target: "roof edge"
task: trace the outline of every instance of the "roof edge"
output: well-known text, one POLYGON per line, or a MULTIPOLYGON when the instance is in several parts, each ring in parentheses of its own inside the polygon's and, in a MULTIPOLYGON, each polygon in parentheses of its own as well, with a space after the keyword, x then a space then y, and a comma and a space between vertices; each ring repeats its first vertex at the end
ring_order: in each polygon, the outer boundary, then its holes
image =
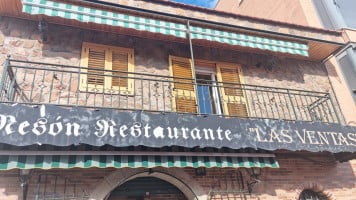
MULTIPOLYGON (((314 41, 332 44, 339 45, 343 45, 343 42, 338 42, 330 40, 325 40, 313 37, 308 37, 304 36, 272 31, 253 28, 241 26, 225 24, 225 23, 214 21, 210 21, 203 19, 199 19, 186 16, 182 15, 168 13, 142 8, 110 2, 103 0, 78 0, 75 2, 79 3, 80 2, 90 4, 96 4, 104 6, 112 6, 118 8, 139 12, 143 12, 158 15, 174 18, 181 20, 190 20, 201 23, 206 23, 214 25, 222 26, 226 26, 229 28, 234 28, 248 31, 270 35, 274 35, 287 38, 290 38, 307 41, 314 41)), ((176 6, 182 6, 191 10, 195 10, 197 9, 210 12, 214 14, 218 13, 221 11, 216 11, 209 9, 202 8, 197 6, 193 6, 180 3, 172 2, 168 0, 140 0, 145 1, 153 3, 157 2, 161 4, 164 4, 176 6)), ((342 37, 342 31, 338 31, 322 29, 311 27, 306 27, 313 31, 323 31, 334 36, 338 37, 342 37)), ((230 14, 230 13, 221 12, 222 13, 227 15, 240 16, 238 15, 230 14)), ((270 21, 259 18, 255 18, 262 21, 270 21)), ((301 27, 305 27, 303 26, 289 24, 294 26, 301 27)), ((282 24, 288 24, 288 23, 279 22, 282 24)), ((245 19, 249 19, 248 15, 245 19)))
MULTIPOLYGON (((221 11, 211 9, 192 5, 185 4, 183 3, 175 2, 168 0, 143 0, 141 1, 146 1, 152 3, 157 3, 162 4, 179 7, 192 10, 205 12, 211 14, 216 14, 228 16, 233 17, 237 17, 249 20, 253 20, 261 22, 265 22, 274 23, 280 25, 285 25, 291 27, 307 29, 313 31, 319 31, 332 34, 341 34, 341 32, 340 31, 327 29, 320 28, 308 26, 295 24, 273 20, 266 19, 262 18, 260 18, 244 15, 232 13, 221 11)), ((86 1, 93 1, 91 0, 83 0, 86 1)), ((101 2, 99 1, 101 0, 97 1, 95 2, 101 2)))

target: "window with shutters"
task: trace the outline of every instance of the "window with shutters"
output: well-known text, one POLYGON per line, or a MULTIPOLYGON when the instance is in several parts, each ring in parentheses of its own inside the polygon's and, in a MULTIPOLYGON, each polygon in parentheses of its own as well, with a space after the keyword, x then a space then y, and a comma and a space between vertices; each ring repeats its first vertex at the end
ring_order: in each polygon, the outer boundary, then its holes
POLYGON ((209 114, 213 114, 246 117, 248 116, 247 105, 246 106, 245 96, 241 85, 243 82, 241 68, 238 64, 226 63, 199 62, 195 63, 195 70, 192 70, 192 64, 190 58, 185 58, 170 56, 169 60, 170 64, 170 74, 173 78, 173 108, 178 112, 209 114))
POLYGON ((109 46, 90 43, 84 42, 82 46, 81 65, 82 68, 80 78, 80 90, 88 92, 99 92, 117 94, 133 94, 134 83, 133 80, 134 64, 133 49, 109 46))

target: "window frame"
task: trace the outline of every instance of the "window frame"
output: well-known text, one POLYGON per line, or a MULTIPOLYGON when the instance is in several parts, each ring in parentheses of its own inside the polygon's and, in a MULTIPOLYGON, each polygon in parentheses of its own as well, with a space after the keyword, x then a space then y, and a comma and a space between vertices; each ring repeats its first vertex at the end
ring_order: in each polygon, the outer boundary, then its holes
MULTIPOLYGON (((243 96, 236 96, 232 97, 225 94, 223 77, 221 71, 222 68, 227 69, 236 69, 238 73, 238 77, 241 85, 245 83, 241 65, 236 63, 219 62, 209 61, 197 59, 194 63, 195 69, 191 70, 193 80, 196 76, 197 72, 204 72, 203 68, 199 67, 198 68, 195 66, 203 66, 210 67, 216 75, 216 86, 219 94, 219 98, 220 102, 222 115, 234 115, 229 112, 229 108, 226 102, 226 99, 231 100, 229 99, 234 99, 233 103, 240 103, 246 107, 246 114, 238 117, 249 117, 249 112, 245 93, 242 89, 243 96)), ((170 76, 173 77, 173 64, 172 66, 173 59, 180 61, 185 61, 189 60, 191 69, 193 67, 191 58, 180 57, 169 55, 169 66, 170 76)), ((175 99, 180 96, 182 96, 182 91, 173 91, 173 98, 172 102, 174 111, 177 111, 177 107, 175 99)), ((197 114, 200 114, 199 109, 197 94, 197 89, 195 84, 194 87, 194 94, 189 93, 194 100, 197 108, 197 114)), ((174 88, 174 84, 172 84, 172 88, 174 88)))
POLYGON ((83 42, 82 46, 80 70, 80 91, 87 92, 94 92, 96 91, 106 93, 110 93, 125 94, 134 95, 134 78, 133 80, 134 74, 134 49, 128 48, 105 45, 87 42, 83 42), (105 55, 104 68, 103 67, 104 75, 104 84, 91 84, 87 82, 88 71, 89 67, 89 49, 99 50, 100 51, 104 51, 105 55), (112 86, 112 76, 113 72, 112 67, 112 58, 113 52, 123 53, 128 55, 127 68, 128 77, 127 78, 127 86, 112 86))
MULTIPOLYGON (((197 76, 199 74, 203 75, 207 75, 211 77, 212 86, 211 84, 212 89, 213 101, 213 105, 211 106, 214 106, 216 110, 216 114, 218 115, 222 115, 223 113, 223 106, 221 105, 222 101, 221 97, 220 96, 219 89, 217 85, 217 71, 215 66, 211 68, 205 68, 204 64, 196 63, 195 66, 196 67, 195 72, 196 72, 195 76, 197 76)), ((199 100, 199 96, 197 99, 197 103, 199 100)), ((199 112, 200 114, 200 109, 199 112)))

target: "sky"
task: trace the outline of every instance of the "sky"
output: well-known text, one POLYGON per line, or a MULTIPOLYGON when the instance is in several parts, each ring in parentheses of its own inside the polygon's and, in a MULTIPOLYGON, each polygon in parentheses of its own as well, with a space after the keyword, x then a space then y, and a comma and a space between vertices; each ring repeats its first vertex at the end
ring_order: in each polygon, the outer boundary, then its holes
POLYGON ((187 4, 203 7, 208 8, 214 8, 218 0, 172 0, 174 1, 182 3, 187 4))

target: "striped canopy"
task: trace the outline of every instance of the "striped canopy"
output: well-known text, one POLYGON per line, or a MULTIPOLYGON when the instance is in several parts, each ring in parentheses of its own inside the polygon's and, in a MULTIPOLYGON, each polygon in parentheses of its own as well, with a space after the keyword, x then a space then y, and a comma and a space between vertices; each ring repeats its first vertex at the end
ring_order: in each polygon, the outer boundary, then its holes
POLYGON ((137 16, 130 15, 122 13, 115 12, 111 12, 103 10, 69 4, 65 3, 61 3, 53 1, 43 0, 23 0, 23 6, 22 11, 26 13, 34 15, 39 14, 56 17, 61 17, 66 19, 70 19, 77 20, 81 22, 88 22, 113 26, 117 26, 125 28, 130 28, 143 31, 147 31, 155 33, 159 33, 168 35, 172 35, 177 37, 186 38, 186 25, 172 22, 137 16))
POLYGON ((176 167, 180 168, 189 167, 195 168, 202 167, 210 168, 215 167, 224 168, 228 167, 235 168, 243 167, 247 168, 256 167, 262 168, 266 167, 273 168, 280 168, 278 163, 273 157, 221 157, 199 156, 151 156, 117 155, 29 155, 23 156, 11 155, 13 156, 5 155, 7 156, 2 155, 0 158, 0 170, 21 169, 32 169, 36 168, 45 169, 59 168, 63 169, 76 168, 89 168, 93 167, 102 168, 126 168, 124 167, 133 168, 137 168, 142 167, 146 168, 161 167, 176 167))
MULTIPOLYGON (((77 20, 81 22, 88 22, 133 29, 168 35, 170 35, 181 38, 187 38, 187 25, 183 23, 178 23, 145 17, 130 15, 118 12, 112 12, 104 10, 82 6, 73 5, 68 3, 60 3, 55 1, 45 0, 23 0, 22 6, 23 5, 22 11, 29 14, 34 15, 42 14, 47 16, 60 17, 67 19, 77 20)), ((286 53, 304 56, 308 56, 308 45, 301 43, 287 41, 268 38, 244 34, 224 31, 195 26, 190 26, 189 29, 191 39, 202 39, 246 47, 254 48, 282 53, 286 53)))
POLYGON ((245 47, 255 48, 259 49, 272 51, 277 52, 293 54, 304 56, 308 56, 308 45, 300 43, 280 40, 267 38, 263 37, 249 35, 238 33, 229 32, 212 29, 199 27, 195 26, 190 26, 190 37, 193 39, 202 39, 224 43, 232 45, 237 45, 245 47))

